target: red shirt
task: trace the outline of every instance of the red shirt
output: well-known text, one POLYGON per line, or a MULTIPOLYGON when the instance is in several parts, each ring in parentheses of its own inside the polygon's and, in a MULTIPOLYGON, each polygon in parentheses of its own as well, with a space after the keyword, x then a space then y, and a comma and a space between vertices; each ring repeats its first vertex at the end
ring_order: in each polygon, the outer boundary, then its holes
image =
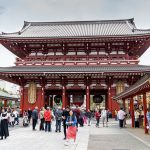
POLYGON ((46 110, 44 113, 44 117, 45 121, 51 121, 51 111, 46 110))
POLYGON ((95 116, 97 120, 98 119, 100 118, 100 113, 99 112, 95 112, 95 116))

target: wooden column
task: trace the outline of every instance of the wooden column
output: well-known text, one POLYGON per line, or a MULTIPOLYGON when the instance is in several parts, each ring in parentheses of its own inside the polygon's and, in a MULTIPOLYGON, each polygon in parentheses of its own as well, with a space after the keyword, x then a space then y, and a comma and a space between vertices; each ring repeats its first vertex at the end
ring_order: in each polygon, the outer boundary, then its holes
POLYGON ((89 108, 90 110, 90 90, 89 86, 86 86, 86 112, 89 108))
POLYGON ((107 105, 109 110, 112 112, 112 100, 111 96, 112 98, 111 93, 111 85, 109 83, 108 90, 108 99, 107 103, 109 103, 107 105))
POLYGON ((112 90, 111 86, 113 82, 112 81, 112 77, 109 76, 107 80, 108 90, 108 102, 107 100, 108 105, 108 109, 112 112, 113 112, 112 107, 112 90))
POLYGON ((66 87, 64 85, 62 88, 62 108, 65 108, 66 106, 66 87))
POLYGON ((149 133, 148 132, 147 127, 147 120, 146 116, 147 110, 147 103, 146 96, 146 92, 144 92, 143 95, 143 102, 144 116, 144 124, 145 134, 149 133))
POLYGON ((134 128, 134 104, 133 95, 130 100, 130 111, 132 124, 132 128, 134 128))
POLYGON ((23 115, 24 107, 24 86, 21 86, 20 97, 20 110, 21 108, 20 114, 23 115))
POLYGON ((8 107, 7 106, 7 102, 9 101, 5 99, 4 102, 4 108, 8 107))
POLYGON ((123 99, 123 106, 124 110, 126 110, 125 101, 125 99, 123 99))
POLYGON ((108 109, 108 94, 106 94, 105 97, 105 109, 108 109))
POLYGON ((46 86, 42 85, 41 90, 41 108, 44 107, 45 103, 45 87, 46 86))
POLYGON ((50 100, 50 107, 54 108, 53 107, 53 104, 54 96, 53 94, 50 100))

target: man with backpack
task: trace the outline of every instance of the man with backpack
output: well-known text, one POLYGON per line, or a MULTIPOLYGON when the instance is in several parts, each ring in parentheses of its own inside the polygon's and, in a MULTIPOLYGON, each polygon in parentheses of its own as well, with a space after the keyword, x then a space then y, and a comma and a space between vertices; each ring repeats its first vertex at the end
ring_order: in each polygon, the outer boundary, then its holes
POLYGON ((56 124, 56 128, 55 132, 57 132, 59 130, 60 133, 61 131, 61 124, 63 111, 61 110, 60 106, 59 106, 55 113, 56 124))

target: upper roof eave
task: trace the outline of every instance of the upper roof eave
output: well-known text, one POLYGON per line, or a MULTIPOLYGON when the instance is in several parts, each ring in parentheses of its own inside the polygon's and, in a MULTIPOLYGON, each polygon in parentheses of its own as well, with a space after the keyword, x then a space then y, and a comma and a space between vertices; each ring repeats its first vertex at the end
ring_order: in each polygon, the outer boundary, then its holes
POLYGON ((72 72, 77 73, 75 72, 84 73, 104 73, 115 72, 113 73, 119 72, 124 73, 133 71, 132 72, 142 73, 143 72, 150 72, 150 66, 136 65, 132 65, 130 66, 93 66, 95 67, 91 66, 42 66, 44 67, 36 66, 22 66, 4 67, 0 67, 0 73, 30 73, 49 73, 68 73, 72 72))
POLYGON ((130 35, 132 34, 128 35, 117 35, 113 36, 115 35, 111 36, 70 36, 56 37, 26 37, 12 36, 1 36, 0 34, 0 39, 86 39, 84 38, 89 39, 93 38, 91 39, 96 38, 126 38, 139 37, 146 36, 150 36, 150 33, 145 33, 147 34, 138 34, 130 35))

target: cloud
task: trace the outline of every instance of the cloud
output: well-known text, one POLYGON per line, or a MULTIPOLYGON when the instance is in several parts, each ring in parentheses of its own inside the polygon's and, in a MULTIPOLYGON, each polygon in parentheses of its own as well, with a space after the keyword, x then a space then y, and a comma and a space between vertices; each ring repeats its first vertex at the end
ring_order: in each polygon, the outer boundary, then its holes
POLYGON ((0 15, 4 13, 5 9, 3 6, 0 6, 0 15))

